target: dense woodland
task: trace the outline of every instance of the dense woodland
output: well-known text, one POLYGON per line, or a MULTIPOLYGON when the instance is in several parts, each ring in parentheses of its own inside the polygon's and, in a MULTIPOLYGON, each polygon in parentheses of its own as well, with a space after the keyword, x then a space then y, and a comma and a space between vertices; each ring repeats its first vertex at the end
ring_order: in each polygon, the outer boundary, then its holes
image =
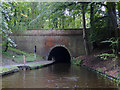
POLYGON ((46 30, 55 29, 59 29, 61 30, 66 29, 64 30, 71 29, 78 29, 83 28, 83 36, 85 45, 86 55, 90 55, 90 45, 92 45, 92 49, 99 48, 100 48, 100 44, 103 43, 110 47, 112 49, 112 53, 116 55, 120 54, 119 53, 119 42, 120 32, 119 28, 120 24, 120 2, 85 2, 87 3, 81 2, 2 2, 0 3, 0 7, 2 18, 1 26, 0 30, 3 38, 2 46, 5 47, 6 52, 9 46, 14 47, 17 45, 10 38, 10 34, 13 33, 21 33, 26 30, 29 29, 48 29, 46 30), (89 28, 88 29, 88 30, 85 29, 89 28))

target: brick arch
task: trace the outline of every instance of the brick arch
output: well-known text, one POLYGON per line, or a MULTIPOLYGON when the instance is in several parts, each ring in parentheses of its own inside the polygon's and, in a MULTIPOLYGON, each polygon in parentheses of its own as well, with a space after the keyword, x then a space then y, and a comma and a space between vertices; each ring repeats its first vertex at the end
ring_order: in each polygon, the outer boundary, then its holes
MULTIPOLYGON (((64 56, 65 53, 67 56, 65 57, 64 58, 69 59, 70 62, 72 56, 71 56, 70 50, 65 45, 56 45, 50 48, 48 53, 48 58, 46 59, 51 60, 53 56, 50 56, 53 53, 53 51, 55 51, 56 48, 56 51, 57 51, 57 49, 60 49, 61 50, 64 51, 63 53, 64 53, 63 56, 64 56), (61 48, 61 49, 60 48, 61 48)), ((62 61, 59 60, 55 60, 55 61, 62 62, 62 61)), ((58 53, 59 51, 55 53, 54 54, 58 53)), ((67 60, 66 61, 63 61, 63 62, 67 62, 67 60)), ((62 54, 61 54, 62 55, 62 54)), ((56 57, 56 56, 55 56, 56 57)), ((63 58, 63 57, 62 57, 63 58)))

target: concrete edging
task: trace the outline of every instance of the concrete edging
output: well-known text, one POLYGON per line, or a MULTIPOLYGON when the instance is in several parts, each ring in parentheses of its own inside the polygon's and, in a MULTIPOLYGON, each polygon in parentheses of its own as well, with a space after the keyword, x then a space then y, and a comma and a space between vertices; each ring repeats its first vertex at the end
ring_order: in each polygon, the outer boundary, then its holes
POLYGON ((0 76, 4 76, 18 72, 22 70, 26 70, 26 71, 29 70, 39 69, 45 67, 46 67, 53 64, 53 62, 51 63, 41 65, 37 65, 32 67, 27 65, 23 66, 15 66, 19 68, 18 69, 14 69, 6 72, 4 72, 1 74, 0 75, 0 76), (22 68, 22 69, 21 70, 21 68, 22 68), (24 69, 24 68, 25 68, 26 69, 24 69))
POLYGON ((15 73, 15 72, 19 72, 19 69, 15 69, 5 72, 3 72, 0 76, 4 76, 15 73))

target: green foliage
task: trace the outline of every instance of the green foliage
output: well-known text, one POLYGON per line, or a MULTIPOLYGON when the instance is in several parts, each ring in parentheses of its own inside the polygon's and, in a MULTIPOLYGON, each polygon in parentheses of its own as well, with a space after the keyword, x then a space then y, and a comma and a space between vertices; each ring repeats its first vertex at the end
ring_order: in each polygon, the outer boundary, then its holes
POLYGON ((5 46, 6 47, 11 46, 15 46, 17 45, 13 42, 15 41, 11 41, 13 40, 9 37, 10 36, 8 35, 12 33, 12 29, 10 21, 11 19, 12 14, 10 13, 14 13, 10 10, 11 6, 10 8, 11 4, 7 2, 6 3, 2 2, 1 4, 0 2, 0 9, 1 7, 0 12, 2 16, 2 23, 0 25, 1 29, 0 27, 0 33, 2 36, 3 40, 2 44, 3 42, 3 48, 5 46))
POLYGON ((116 50, 115 48, 116 48, 118 44, 119 38, 118 39, 112 38, 108 39, 110 40, 103 41, 100 43, 112 43, 110 45, 112 48, 112 54, 106 53, 101 54, 96 56, 99 57, 102 59, 106 60, 110 57, 114 59, 115 60, 119 57, 115 54, 116 50))
POLYGON ((89 35, 89 39, 91 43, 94 42, 98 42, 98 43, 102 41, 107 39, 108 38, 112 37, 113 33, 113 29, 114 31, 113 26, 113 25, 110 17, 107 10, 106 5, 107 4, 101 3, 95 3, 91 6, 93 6, 93 14, 91 16, 92 21, 91 22, 91 26, 89 35))
POLYGON ((25 26, 25 23, 21 22, 19 23, 18 23, 14 26, 13 31, 14 29, 13 33, 16 34, 23 34, 26 29, 27 31, 27 26, 25 26))
POLYGON ((82 62, 82 60, 77 61, 75 63, 76 65, 80 65, 82 62))
POLYGON ((0 13, 2 16, 2 23, 0 25, 1 29, 0 27, 0 33, 2 36, 3 40, 2 44, 3 42, 3 49, 5 46, 7 52, 7 47, 16 47, 16 45, 12 39, 10 38, 10 34, 19 34, 24 32, 24 30, 26 30, 29 23, 31 19, 29 16, 30 12, 31 12, 30 7, 31 7, 31 3, 27 2, 0 2, 0 13))
POLYGON ((12 54, 11 53, 2 51, 2 55, 4 55, 9 58, 12 58, 12 54))
POLYGON ((92 25, 91 30, 89 34, 89 38, 90 42, 99 42, 106 39, 107 37, 108 39, 108 33, 109 35, 107 28, 108 27, 104 24, 107 24, 106 20, 108 19, 105 20, 100 20, 96 22, 94 22, 93 27, 92 25))
POLYGON ((14 48, 9 48, 9 50, 13 50, 11 51, 18 53, 25 55, 29 54, 21 50, 14 48))
MULTIPOLYGON (((2 51, 2 55, 3 55, 7 58, 11 60, 15 59, 14 60, 14 61, 19 63, 23 63, 23 55, 25 55, 25 59, 27 63, 28 62, 35 61, 34 56, 34 54, 33 53, 29 53, 22 51, 18 49, 9 47, 9 50, 13 52, 14 53, 8 52, 6 52, 2 51), (14 55, 14 59, 13 57, 14 55)), ((37 59, 42 59, 42 57, 38 55, 37 54, 37 59)))
MULTIPOLYGON (((81 3, 69 2, 58 2, 60 3, 56 2, 48 3, 44 2, 40 2, 38 6, 34 8, 36 8, 36 10, 33 12, 40 12, 34 15, 35 18, 29 23, 29 27, 27 28, 32 29, 42 29, 40 28, 47 29, 63 29, 74 28, 78 28, 82 27, 82 23, 81 10, 81 3), (37 9, 38 7, 40 9, 37 9)), ((88 25, 90 20, 89 19, 89 14, 86 14, 86 16, 87 26, 91 26, 89 25, 88 25)), ((85 5, 86 10, 87 12, 87 8, 88 4, 85 5)))
POLYGON ((108 39, 110 40, 103 41, 100 43, 110 43, 110 45, 112 48, 113 53, 114 55, 116 51, 115 47, 116 48, 119 42, 120 38, 119 36, 116 40, 113 36, 113 38, 108 39))
POLYGON ((117 56, 115 54, 103 53, 104 54, 96 55, 96 57, 100 57, 102 59, 106 60, 110 57, 116 60, 117 58, 117 56))
POLYGON ((103 41, 100 43, 111 43, 110 46, 115 47, 118 42, 119 38, 115 39, 114 37, 112 38, 108 39, 110 40, 103 41))
MULTIPOLYGON (((31 55, 26 55, 25 58, 26 62, 31 62, 35 61, 34 56, 33 54, 29 54, 31 55)), ((17 55, 15 55, 14 60, 15 62, 22 63, 24 62, 23 56, 17 55)))
MULTIPOLYGON (((52 29, 52 28, 56 29, 78 28, 82 28, 82 18, 81 3, 79 2, 3 2, 5 3, 1 3, 2 9, 1 9, 3 17, 3 20, 5 20, 4 26, 5 26, 13 31, 12 32, 18 33, 22 33, 23 31, 21 30, 26 30, 27 28, 32 29, 52 29)), ((107 23, 107 17, 105 16, 108 16, 106 11, 104 11, 100 8, 104 6, 104 3, 97 3, 97 2, 93 4, 94 10, 93 24, 96 24, 91 26, 96 26, 91 28, 95 30, 92 31, 95 32, 95 35, 91 32, 92 35, 90 35, 91 40, 93 40, 95 36, 104 35, 98 32, 102 32, 106 30, 105 27, 107 23), (98 30, 100 31, 97 31, 98 30)), ((92 3, 85 3, 86 21, 87 27, 90 27, 90 4, 92 3)), ((118 4, 117 4, 118 6, 120 5, 118 4)))
POLYGON ((8 45, 7 46, 12 47, 16 47, 17 46, 13 40, 8 36, 4 38, 7 40, 4 41, 3 39, 2 46, 5 47, 6 45, 6 42, 8 42, 8 45))
MULTIPOLYGON (((7 15, 6 15, 6 13, 3 13, 3 17, 4 15, 5 17, 8 16, 7 19, 7 23, 9 28, 16 33, 20 33, 24 32, 21 30, 25 30, 26 28, 33 29, 53 29, 51 28, 57 29, 78 28, 82 28, 82 16, 81 3, 79 2, 11 2, 9 3, 6 2, 2 3, 3 7, 1 7, 7 11, 7 15)), ((107 15, 106 11, 103 11, 101 10, 102 4, 99 4, 95 3, 94 6, 94 15, 93 24, 96 23, 101 23, 98 25, 99 24, 94 25, 93 29, 98 30, 103 30, 98 26, 102 26, 103 29, 103 22, 105 25, 106 20, 103 20, 106 18, 100 19, 99 18, 103 16, 103 17, 107 15)), ((90 3, 85 3, 86 21, 87 28, 88 27, 90 27, 90 3)), ((98 33, 97 35, 103 35, 99 33, 98 33)), ((94 35, 91 35, 91 39, 93 37, 94 35)), ((103 32, 105 30, 104 28, 103 32)), ((6 20, 5 18, 4 20, 6 20)))
POLYGON ((83 60, 79 59, 77 59, 73 58, 72 60, 71 58, 71 63, 77 65, 81 65, 83 60))

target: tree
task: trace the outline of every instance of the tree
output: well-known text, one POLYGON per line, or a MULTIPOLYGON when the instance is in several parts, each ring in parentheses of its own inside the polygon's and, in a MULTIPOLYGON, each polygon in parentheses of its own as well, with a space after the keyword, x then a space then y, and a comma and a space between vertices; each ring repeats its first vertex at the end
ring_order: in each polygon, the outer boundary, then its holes
MULTIPOLYGON (((109 15, 112 21, 113 27, 114 25, 115 38, 117 41, 118 37, 118 27, 116 13, 116 6, 115 2, 107 2, 108 12, 109 15)), ((115 54, 118 54, 118 49, 119 43, 117 43, 116 46, 115 50, 115 54)))
MULTIPOLYGON (((103 41, 109 38, 113 37, 113 25, 111 20, 107 11, 107 7, 106 3, 102 2, 94 2, 90 4, 90 26, 91 26, 90 28, 89 39, 93 46, 93 49, 100 48, 98 47, 102 44, 101 41, 103 41)), ((103 48, 105 47, 100 47, 103 48)))
POLYGON ((22 27, 26 27, 28 25, 27 21, 26 17, 27 19, 27 15, 25 15, 28 8, 26 8, 27 4, 28 3, 24 3, 20 2, 22 3, 14 2, 3 2, 1 3, 0 4, 0 9, 1 7, 0 11, 2 15, 2 23, 0 27, 1 27, 0 30, 0 31, 2 35, 2 42, 3 48, 5 48, 4 52, 5 51, 7 51, 9 46, 12 47, 16 47, 16 45, 14 41, 10 38, 10 34, 13 33, 15 33, 22 32, 24 28, 22 27))
POLYGON ((86 55, 89 55, 90 53, 88 41, 87 34, 86 27, 85 14, 85 3, 82 3, 82 12, 83 24, 83 36, 85 48, 86 55))
MULTIPOLYGON (((119 10, 118 11, 119 18, 120 16, 120 11, 119 9, 120 5, 118 1, 117 4, 117 8, 116 8, 116 4, 113 2, 109 2, 106 4, 105 2, 101 2, 83 3, 85 4, 78 2, 38 2, 40 3, 34 2, 4 2, 1 7, 2 7, 3 10, 1 10, 3 17, 4 20, 3 21, 2 27, 7 31, 3 32, 7 34, 6 38, 10 36, 9 35, 8 30, 10 33, 10 31, 14 34, 21 33, 28 28, 29 29, 59 29, 78 28, 83 28, 83 36, 85 44, 86 50, 86 52, 90 53, 89 52, 89 48, 88 41, 89 39, 89 42, 94 43, 94 42, 98 44, 99 43, 102 41, 107 39, 113 37, 112 31, 113 31, 114 29, 116 38, 118 37, 117 28, 117 22, 115 9, 119 10), (87 35, 86 28, 89 27, 90 29, 89 33, 87 35), (88 51, 87 49, 88 47, 88 51)), ((6 42, 4 45, 7 45, 7 38, 6 40, 2 40, 6 42)))
POLYGON ((0 11, 2 14, 2 24, 0 26, 1 27, 0 30, 1 33, 0 33, 2 36, 2 44, 4 48, 5 46, 5 51, 4 49, 5 53, 8 49, 8 46, 16 46, 16 45, 13 40, 9 37, 9 34, 12 33, 11 29, 9 25, 10 18, 11 12, 10 12, 8 7, 12 5, 9 3, 0 3, 0 5, 1 11, 0 11))
MULTIPOLYGON (((117 7, 119 19, 118 27, 120 31, 120 2, 117 2, 117 7)), ((118 44, 118 51, 120 51, 120 39, 119 37, 118 44)), ((120 38, 120 35, 118 35, 119 36, 120 38)))

